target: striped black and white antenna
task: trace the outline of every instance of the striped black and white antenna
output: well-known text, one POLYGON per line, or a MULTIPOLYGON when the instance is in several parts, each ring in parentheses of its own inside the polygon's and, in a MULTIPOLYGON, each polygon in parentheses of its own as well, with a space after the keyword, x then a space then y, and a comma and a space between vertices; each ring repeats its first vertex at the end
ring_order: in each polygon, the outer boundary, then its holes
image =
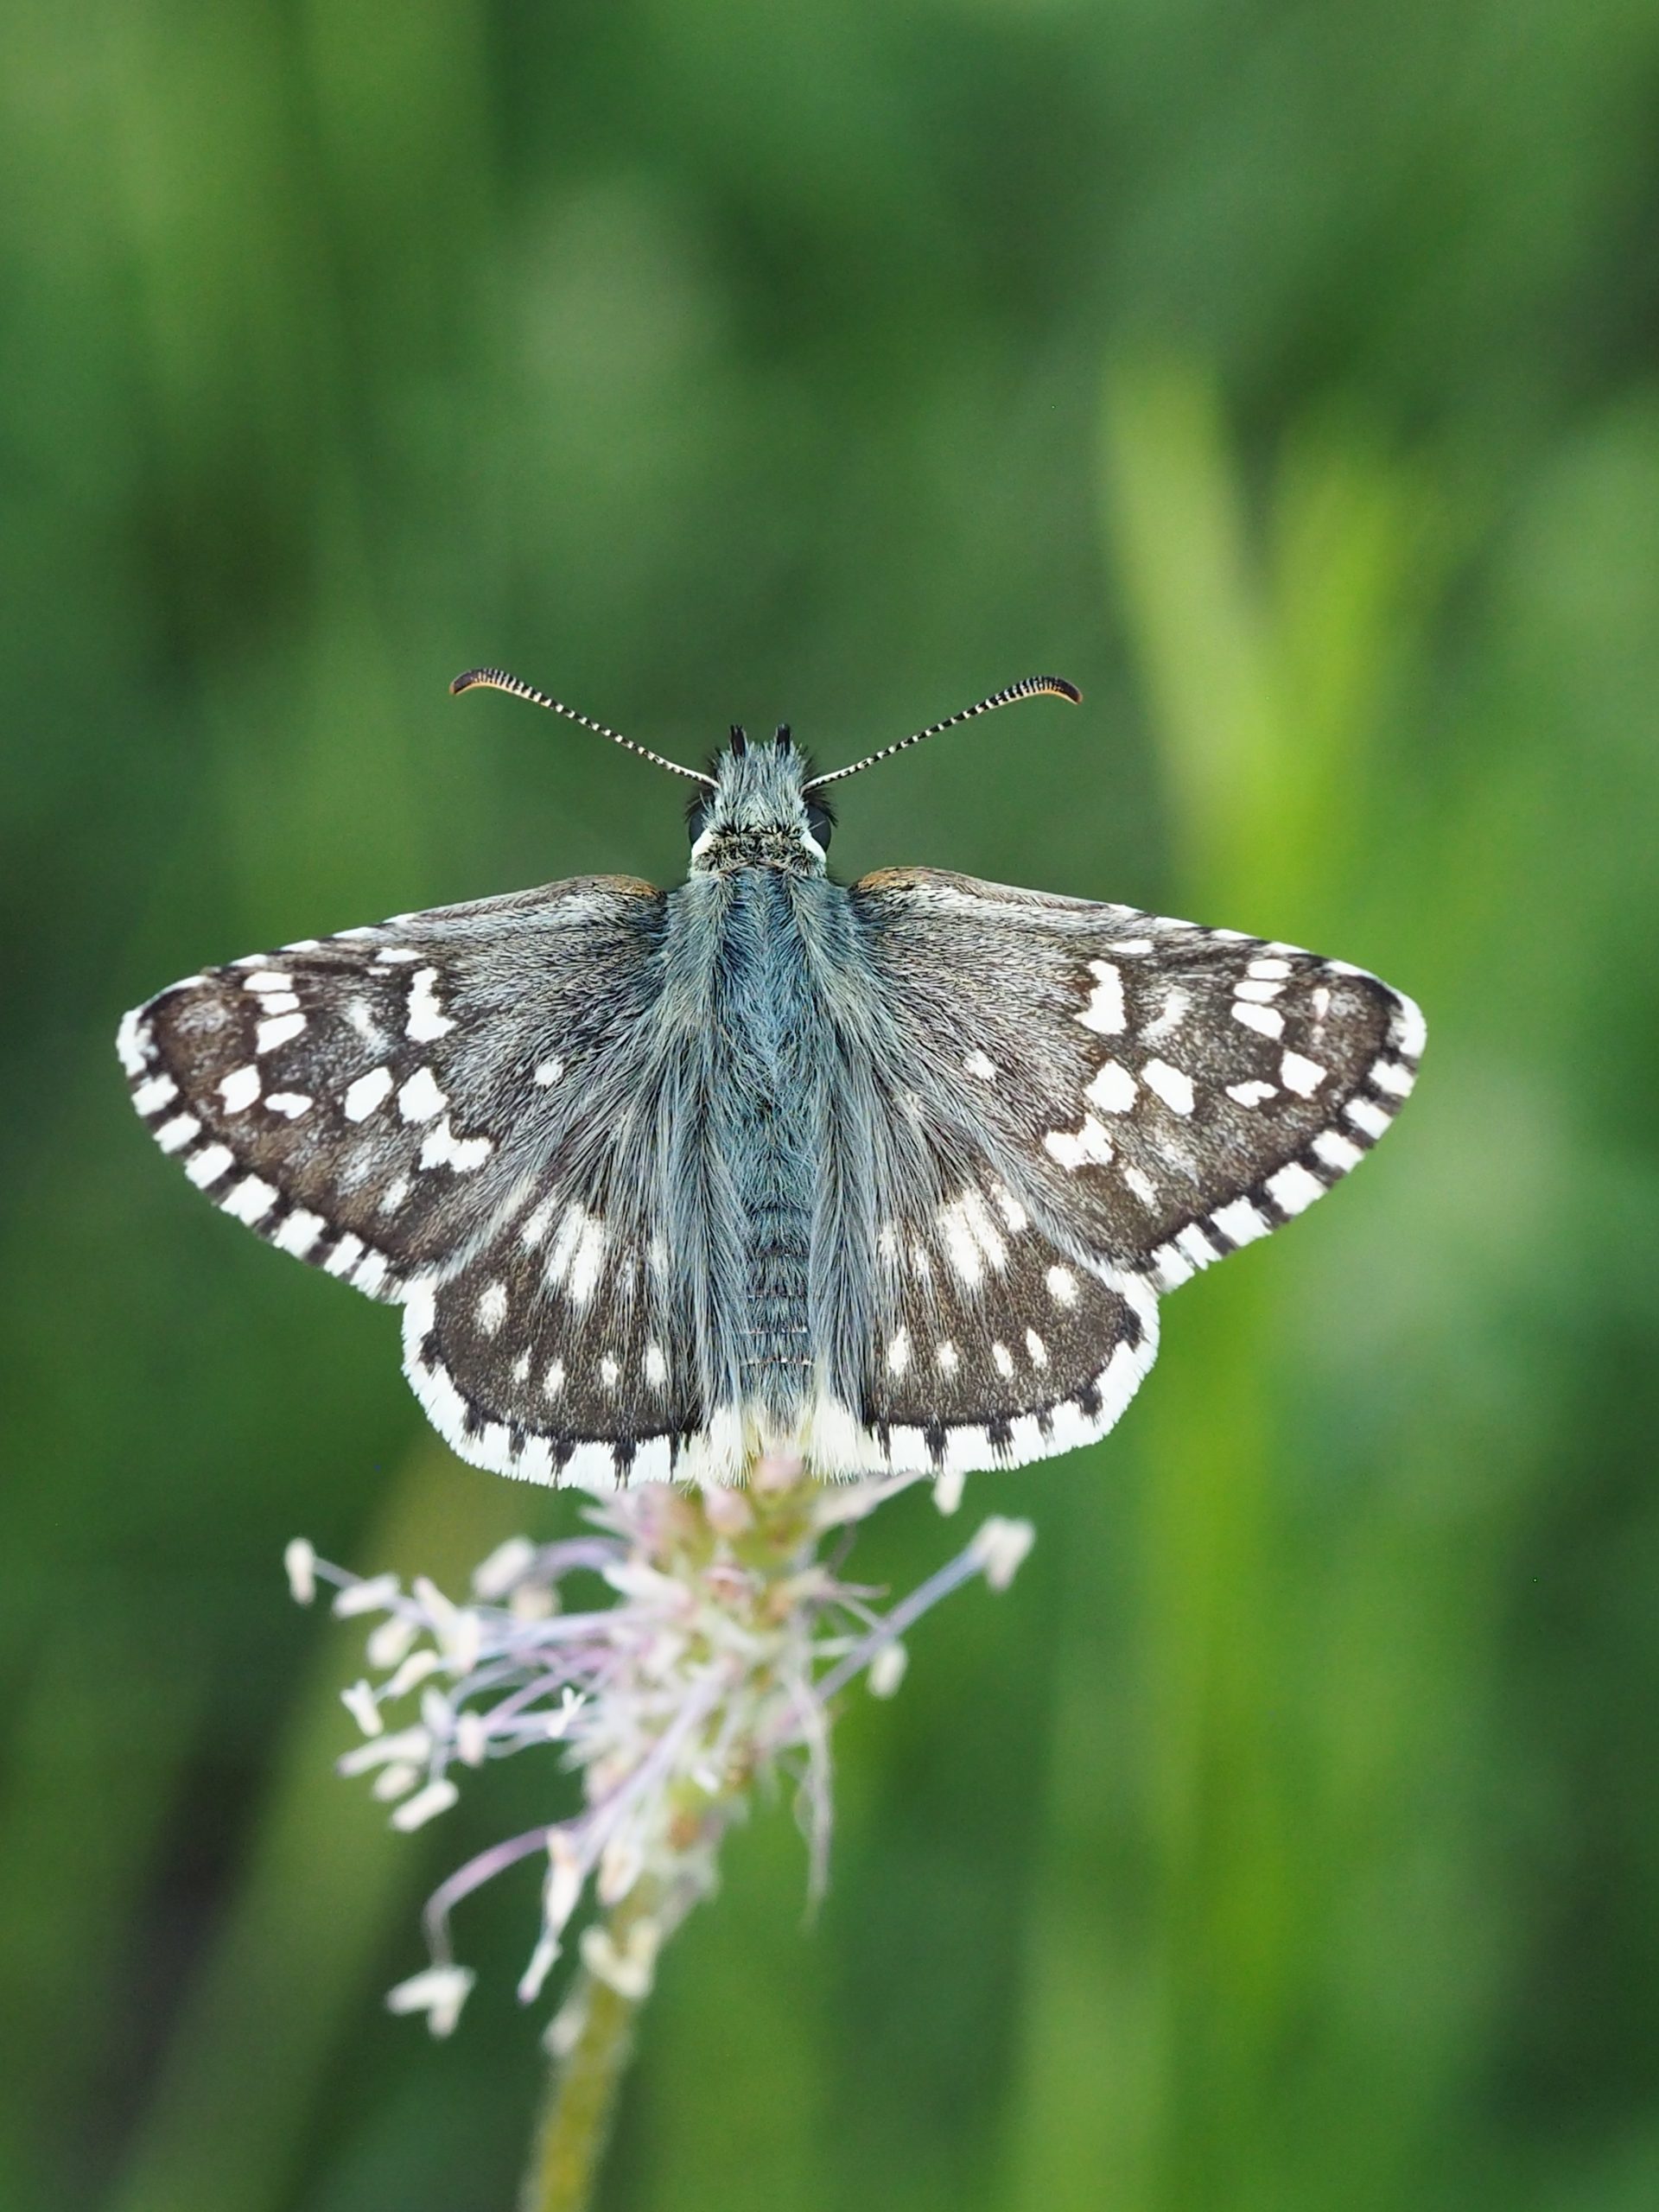
POLYGON ((682 766, 566 705, 509 672, 501 669, 486 668, 466 671, 454 678, 449 688, 454 696, 475 687, 493 688, 526 700, 568 719, 664 769, 713 789, 715 779, 702 772, 682 766))
POLYGON ((811 779, 803 788, 809 792, 845 779, 942 732, 998 709, 1033 696, 1049 694, 1080 704, 1083 694, 1067 680, 1046 674, 1023 679, 948 717, 925 728, 850 765, 811 779))

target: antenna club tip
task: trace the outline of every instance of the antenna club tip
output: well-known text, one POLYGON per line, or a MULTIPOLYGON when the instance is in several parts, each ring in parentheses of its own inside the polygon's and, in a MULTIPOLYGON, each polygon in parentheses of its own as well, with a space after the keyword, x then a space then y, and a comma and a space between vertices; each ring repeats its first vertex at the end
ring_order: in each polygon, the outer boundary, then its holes
POLYGON ((483 681, 485 672, 479 670, 470 670, 456 676, 448 687, 451 696, 457 696, 483 681))
POLYGON ((1078 688, 1065 679, 1051 676, 1039 679, 1041 688, 1051 695, 1063 697, 1075 704, 1083 704, 1083 695, 1078 688))

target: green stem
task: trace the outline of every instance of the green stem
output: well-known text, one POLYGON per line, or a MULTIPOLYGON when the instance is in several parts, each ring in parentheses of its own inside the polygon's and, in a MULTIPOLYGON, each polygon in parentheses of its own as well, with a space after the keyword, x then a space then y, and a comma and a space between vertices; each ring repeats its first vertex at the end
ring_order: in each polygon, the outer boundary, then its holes
MULTIPOLYGON (((620 2082, 633 2050, 635 2018, 640 2000, 626 1996, 585 1967, 568 2002, 579 2023, 573 2043, 563 2056, 555 2059, 532 2158, 521 2188, 518 2212, 586 2212, 592 2202, 600 2163, 608 2140, 620 2082)), ((632 1925, 647 1914, 648 1907, 632 1896, 608 1923, 612 1941, 621 1951, 632 1925)))
MULTIPOLYGON (((639 2003, 584 1967, 566 2004, 575 2031, 564 2055, 555 2059, 531 2161, 521 2187, 517 2212, 588 2212, 612 2126, 620 2086, 632 2055, 639 2003)), ((780 1483, 754 1482, 741 1492, 681 1497, 663 1527, 661 1567, 694 1580, 719 1544, 728 1543, 737 1561, 761 1580, 754 1624, 765 1624, 771 1599, 810 1555, 813 1548, 812 1484, 789 1478, 780 1483)), ((614 1956, 626 1956, 634 1931, 654 1921, 664 1898, 663 1883, 641 1878, 605 1924, 614 1956)), ((688 1847, 701 1828, 705 1843, 715 1844, 731 1808, 726 1799, 683 1784, 675 1810, 688 1847)))

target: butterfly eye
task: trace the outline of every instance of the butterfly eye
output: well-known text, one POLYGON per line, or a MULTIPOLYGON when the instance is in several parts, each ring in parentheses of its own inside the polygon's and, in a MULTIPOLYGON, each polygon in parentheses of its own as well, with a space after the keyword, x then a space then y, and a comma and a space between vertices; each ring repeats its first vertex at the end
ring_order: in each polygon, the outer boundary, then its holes
POLYGON ((808 827, 810 835, 821 849, 827 851, 834 828, 834 818, 827 809, 809 800, 806 808, 808 827))
POLYGON ((687 811, 688 836, 690 842, 694 847, 707 828, 712 810, 712 803, 709 798, 698 798, 692 802, 687 811))

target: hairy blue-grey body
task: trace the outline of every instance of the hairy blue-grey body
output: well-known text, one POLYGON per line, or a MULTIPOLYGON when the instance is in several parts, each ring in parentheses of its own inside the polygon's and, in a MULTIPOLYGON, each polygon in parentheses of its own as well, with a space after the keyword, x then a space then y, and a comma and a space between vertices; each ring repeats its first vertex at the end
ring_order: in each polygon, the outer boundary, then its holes
POLYGON ((879 1084, 880 1015, 846 890, 830 882, 801 798, 802 765, 790 747, 755 747, 724 756, 708 825, 696 842, 689 882, 666 898, 660 996, 646 1024, 653 1078, 642 1086, 627 1148, 659 1163, 645 1212, 666 1230, 676 1322, 695 1348, 701 1406, 759 1407, 786 1435, 819 1381, 849 1403, 855 1369, 871 1328, 876 1181, 869 1103, 879 1084))
POLYGON ((1410 1001, 1347 964, 1231 932, 924 869, 880 871, 847 888, 832 882, 803 760, 782 734, 772 745, 733 742, 696 813, 688 881, 668 894, 625 877, 588 877, 293 945, 184 980, 125 1019, 119 1044, 139 1112, 199 1188, 274 1244, 404 1308, 406 1371, 435 1425, 470 1460, 537 1481, 738 1480, 761 1451, 797 1452, 821 1476, 1012 1465, 1085 1442, 1111 1427, 1154 1356, 1158 1294, 1306 1207, 1376 1142, 1412 1084, 1423 1027, 1410 1001))

